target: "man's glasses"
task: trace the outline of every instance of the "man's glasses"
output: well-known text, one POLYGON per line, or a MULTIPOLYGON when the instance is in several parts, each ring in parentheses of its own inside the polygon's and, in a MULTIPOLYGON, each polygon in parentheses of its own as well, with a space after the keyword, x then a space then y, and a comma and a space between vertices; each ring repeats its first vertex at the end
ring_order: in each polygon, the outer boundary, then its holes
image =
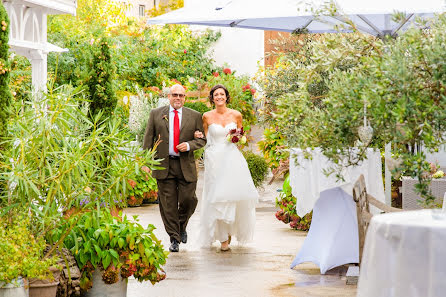
POLYGON ((185 98, 185 94, 172 93, 171 96, 174 98, 179 98, 177 97, 181 98, 185 98))

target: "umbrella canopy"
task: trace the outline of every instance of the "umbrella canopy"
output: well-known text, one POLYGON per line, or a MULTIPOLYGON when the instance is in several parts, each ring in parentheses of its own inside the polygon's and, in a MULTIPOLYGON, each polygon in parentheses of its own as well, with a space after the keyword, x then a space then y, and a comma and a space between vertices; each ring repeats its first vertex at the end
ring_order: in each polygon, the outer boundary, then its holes
POLYGON ((446 9, 445 0, 377 0, 364 2, 356 0, 339 0, 332 2, 322 1, 313 1, 311 5, 300 0, 277 0, 273 2, 269 0, 232 0, 216 1, 209 0, 198 6, 186 7, 148 20, 148 24, 191 24, 211 26, 231 27, 292 32, 303 30, 310 33, 333 33, 341 31, 351 31, 350 20, 358 30, 375 36, 394 35, 400 30, 404 30, 407 26, 418 18, 424 19, 433 17, 435 13, 443 13, 446 9), (393 20, 393 16, 397 11, 404 16, 397 21, 393 20))

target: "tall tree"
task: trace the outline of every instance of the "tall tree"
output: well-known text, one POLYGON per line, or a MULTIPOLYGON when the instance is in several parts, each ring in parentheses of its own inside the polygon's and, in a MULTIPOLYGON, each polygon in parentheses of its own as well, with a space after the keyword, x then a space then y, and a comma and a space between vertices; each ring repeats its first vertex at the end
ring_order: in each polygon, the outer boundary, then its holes
POLYGON ((101 110, 103 113, 102 118, 104 119, 110 117, 117 104, 117 98, 113 86, 113 77, 115 72, 115 68, 111 62, 109 41, 106 37, 99 40, 99 47, 94 49, 92 65, 88 82, 87 83, 90 95, 90 113, 93 119, 101 110))

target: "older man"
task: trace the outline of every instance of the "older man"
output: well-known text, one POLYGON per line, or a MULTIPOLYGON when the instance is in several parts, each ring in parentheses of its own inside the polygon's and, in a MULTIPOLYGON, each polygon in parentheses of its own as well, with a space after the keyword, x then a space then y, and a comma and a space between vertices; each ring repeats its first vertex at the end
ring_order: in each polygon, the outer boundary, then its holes
POLYGON ((189 219, 194 212, 197 204, 197 198, 195 194, 197 174, 193 152, 206 144, 206 138, 194 138, 195 131, 203 131, 202 117, 199 112, 183 107, 185 100, 185 90, 181 85, 177 84, 171 87, 168 96, 170 105, 157 108, 151 111, 146 129, 143 145, 143 149, 152 149, 159 138, 161 142, 156 148, 156 157, 162 159, 161 166, 165 169, 153 171, 153 177, 157 178, 160 211, 166 232, 169 234, 171 243, 169 250, 173 252, 179 252, 179 242, 186 243, 187 239, 186 227, 189 219))

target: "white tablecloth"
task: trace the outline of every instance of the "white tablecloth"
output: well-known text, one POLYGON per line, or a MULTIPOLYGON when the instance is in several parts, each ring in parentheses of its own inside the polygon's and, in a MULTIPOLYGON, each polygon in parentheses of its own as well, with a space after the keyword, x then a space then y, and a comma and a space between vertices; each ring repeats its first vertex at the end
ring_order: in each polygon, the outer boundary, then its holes
POLYGON ((358 263, 359 257, 359 248, 356 209, 356 205, 353 200, 352 196, 343 191, 340 187, 323 191, 314 207, 312 223, 308 234, 302 247, 291 265, 291 268, 303 262, 313 262, 319 266, 321 274, 325 274, 326 270, 348 263, 358 263))
POLYGON ((443 219, 433 217, 433 210, 419 210, 413 211, 375 215, 372 219, 368 229, 360 272, 357 297, 389 296, 396 297, 434 297, 446 296, 446 216, 442 215, 443 219))
POLYGON ((324 173, 323 169, 329 168, 332 163, 321 153, 320 149, 317 148, 313 150, 308 150, 312 155, 312 159, 306 159, 301 149, 291 149, 291 155, 296 156, 299 166, 295 165, 294 157, 290 157, 290 184, 292 188, 292 193, 297 199, 296 211, 299 216, 303 216, 312 210, 321 193, 326 190, 331 188, 340 187, 347 193, 351 195, 354 184, 362 173, 365 178, 367 191, 378 200, 385 201, 380 152, 369 149, 367 151, 367 159, 357 166, 352 166, 344 170, 343 175, 345 181, 338 181, 334 174, 327 177, 324 173))

